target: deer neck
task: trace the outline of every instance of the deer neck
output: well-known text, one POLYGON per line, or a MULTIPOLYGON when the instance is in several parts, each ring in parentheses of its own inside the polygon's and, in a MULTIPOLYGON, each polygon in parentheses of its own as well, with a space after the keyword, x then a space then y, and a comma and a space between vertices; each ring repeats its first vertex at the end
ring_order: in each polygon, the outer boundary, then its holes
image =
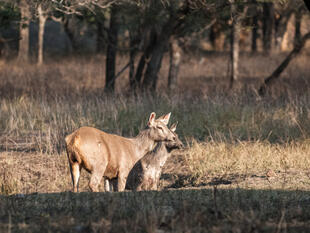
POLYGON ((158 164, 160 168, 162 168, 170 154, 170 153, 165 144, 166 143, 160 143, 162 144, 158 147, 154 157, 154 159, 156 159, 158 164))
POLYGON ((142 131, 133 139, 137 148, 137 152, 135 156, 137 157, 137 160, 141 159, 142 157, 155 148, 157 144, 154 140, 150 138, 149 130, 147 129, 142 131))

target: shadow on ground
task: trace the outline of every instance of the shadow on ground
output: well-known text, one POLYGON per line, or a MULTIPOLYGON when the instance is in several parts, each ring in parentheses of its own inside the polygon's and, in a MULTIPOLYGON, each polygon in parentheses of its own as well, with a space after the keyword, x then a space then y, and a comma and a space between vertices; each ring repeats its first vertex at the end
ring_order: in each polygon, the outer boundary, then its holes
POLYGON ((234 189, 222 189, 212 188, 210 189, 187 189, 139 192, 103 193, 74 193, 68 192, 43 194, 45 193, 23 194, 8 196, 0 196, 0 232, 6 232, 141 232, 208 232, 212 231, 225 232, 308 232, 310 228, 310 191, 258 190, 234 189))

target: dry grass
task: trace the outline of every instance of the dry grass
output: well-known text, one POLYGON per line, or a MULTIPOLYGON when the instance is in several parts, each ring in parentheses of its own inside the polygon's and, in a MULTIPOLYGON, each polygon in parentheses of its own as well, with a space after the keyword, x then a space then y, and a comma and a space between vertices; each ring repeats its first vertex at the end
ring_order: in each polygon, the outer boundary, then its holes
POLYGON ((64 137, 79 127, 86 125, 96 127, 105 131, 127 136, 135 136, 144 126, 149 114, 154 111, 160 114, 172 112, 172 122, 179 121, 178 133, 184 141, 193 138, 204 141, 220 141, 229 143, 239 141, 268 141, 272 143, 284 143, 309 138, 310 133, 309 100, 310 96, 305 94, 297 99, 284 99, 280 98, 275 100, 266 99, 258 101, 253 97, 247 95, 209 98, 192 98, 159 96, 155 97, 146 95, 135 98, 122 96, 116 97, 102 96, 74 97, 56 97, 48 99, 42 99, 24 96, 17 98, 0 100, 0 126, 1 132, 0 145, 3 150, 36 151, 49 154, 60 153, 64 150, 64 137))
POLYGON ((281 144, 271 144, 268 142, 241 142, 234 144, 225 143, 221 142, 201 143, 194 142, 192 147, 185 153, 185 159, 191 175, 192 182, 197 185, 205 184, 214 185, 219 185, 219 187, 236 187, 260 189, 276 189, 309 190, 310 186, 309 177, 310 165, 309 150, 310 152, 309 140, 305 141, 281 144))
MULTIPOLYGON (((25 95, 30 96, 38 96, 42 98, 47 98, 51 96, 72 96, 81 95, 85 96, 90 95, 102 96, 105 83, 105 57, 98 55, 89 56, 89 57, 68 58, 53 61, 41 67, 30 64, 16 64, 13 62, 0 64, 1 74, 0 96, 5 97, 17 97, 25 95)), ((184 54, 179 74, 179 88, 176 92, 186 96, 194 96, 203 97, 221 94, 225 94, 229 81, 229 53, 213 54, 206 54, 198 53, 197 55, 189 54, 184 54)), ((245 89, 252 90, 258 88, 263 79, 270 75, 288 54, 283 53, 273 54, 266 56, 259 54, 251 54, 245 53, 240 55, 240 82, 245 89)), ((309 53, 304 53, 291 62, 288 67, 281 76, 281 82, 277 83, 271 92, 274 96, 284 94, 300 94, 309 91, 309 81, 306 75, 310 72, 310 68, 308 65, 309 53)), ((163 61, 161 69, 159 73, 158 92, 166 92, 167 80, 169 65, 169 57, 165 56, 163 61)), ((122 94, 127 92, 129 88, 128 69, 116 79, 116 93, 122 94)), ((124 56, 118 56, 117 63, 117 71, 121 70, 128 62, 128 57, 124 56)))

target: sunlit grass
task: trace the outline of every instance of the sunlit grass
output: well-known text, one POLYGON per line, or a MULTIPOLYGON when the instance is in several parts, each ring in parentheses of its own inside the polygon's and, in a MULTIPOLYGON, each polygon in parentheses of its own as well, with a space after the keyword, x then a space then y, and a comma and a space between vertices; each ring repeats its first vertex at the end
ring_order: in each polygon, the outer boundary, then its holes
MULTIPOLYGON (((298 178, 297 175, 290 175, 291 172, 296 173, 296 171, 303 173, 308 173, 310 169, 310 159, 309 155, 310 147, 309 140, 305 140, 305 141, 282 144, 272 144, 268 142, 262 142, 258 141, 254 142, 240 142, 233 144, 221 142, 198 143, 197 140, 193 142, 191 147, 186 151, 185 156, 186 161, 192 175, 196 180, 196 182, 205 177, 214 177, 228 179, 232 177, 241 177, 244 179, 254 176, 258 176, 268 178, 268 176, 274 177, 278 176, 278 178, 284 174, 285 174, 298 178)), ((309 182, 304 188, 309 189, 309 182)), ((300 188, 303 186, 297 184, 296 188, 300 188)), ((260 184, 258 182, 255 187, 258 188, 260 184)), ((288 181, 286 185, 291 186, 288 181)))

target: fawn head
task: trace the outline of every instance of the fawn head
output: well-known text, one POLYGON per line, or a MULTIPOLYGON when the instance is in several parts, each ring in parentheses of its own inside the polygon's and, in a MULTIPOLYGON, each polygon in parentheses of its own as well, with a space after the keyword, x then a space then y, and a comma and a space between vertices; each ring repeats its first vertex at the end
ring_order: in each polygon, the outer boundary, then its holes
POLYGON ((175 140, 171 141, 169 141, 165 142, 165 145, 168 150, 178 149, 184 147, 183 143, 181 141, 176 133, 175 133, 178 122, 174 123, 170 128, 170 130, 175 136, 175 140))

